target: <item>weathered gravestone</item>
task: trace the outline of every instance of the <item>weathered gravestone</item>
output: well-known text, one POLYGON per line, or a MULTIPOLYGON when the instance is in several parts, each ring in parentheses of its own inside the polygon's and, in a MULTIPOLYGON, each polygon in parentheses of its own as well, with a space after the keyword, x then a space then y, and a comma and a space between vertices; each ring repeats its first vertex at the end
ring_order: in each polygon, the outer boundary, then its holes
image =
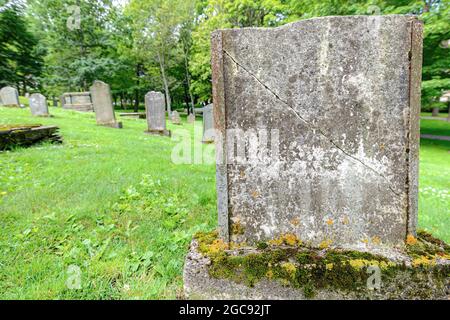
POLYGON ((84 112, 90 112, 94 111, 90 92, 70 92, 64 93, 61 97, 61 106, 65 109, 69 109, 84 112))
POLYGON ((301 299, 315 296, 319 298, 414 298, 428 292, 430 297, 448 297, 445 287, 449 279, 439 272, 449 272, 448 248, 440 244, 440 255, 433 258, 437 268, 429 272, 419 268, 401 269, 403 265, 420 266, 421 256, 410 252, 405 240, 412 245, 424 244, 416 236, 417 212, 420 93, 422 50, 422 25, 415 16, 381 16, 326 17, 301 21, 273 29, 257 28, 220 30, 213 33, 211 50, 214 108, 219 229, 219 237, 200 235, 193 242, 185 264, 184 276, 185 292, 189 298, 278 298, 301 299), (374 280, 376 291, 371 289, 366 271, 367 266, 392 271, 389 277, 384 273, 382 289, 374 280), (431 276, 437 269, 440 276, 431 276))
POLYGON ((96 120, 98 125, 108 126, 116 128, 122 128, 122 123, 116 121, 112 100, 110 89, 109 85, 101 81, 96 80, 90 88, 90 91, 93 105, 96 116, 96 120))
POLYGON ((165 103, 164 96, 161 92, 149 91, 145 96, 146 120, 147 118, 148 130, 145 132, 147 133, 170 136, 171 132, 166 129, 166 122, 165 103))
POLYGON ((47 101, 45 96, 39 93, 34 93, 30 95, 29 100, 29 105, 33 116, 41 116, 46 117, 50 116, 49 113, 48 108, 47 101))
POLYGON ((0 90, 0 100, 3 106, 8 107, 20 107, 19 99, 19 95, 17 89, 13 87, 8 86, 1 89, 0 90))
POLYGON ((181 118, 178 112, 179 111, 173 110, 175 111, 172 111, 171 119, 172 123, 177 125, 181 125, 181 118))
POLYGON ((190 113, 187 118, 187 122, 191 124, 195 123, 195 121, 196 117, 194 113, 190 113))
POLYGON ((203 108, 203 133, 202 142, 205 143, 209 143, 214 142, 214 133, 215 135, 213 116, 213 104, 209 104, 203 108))

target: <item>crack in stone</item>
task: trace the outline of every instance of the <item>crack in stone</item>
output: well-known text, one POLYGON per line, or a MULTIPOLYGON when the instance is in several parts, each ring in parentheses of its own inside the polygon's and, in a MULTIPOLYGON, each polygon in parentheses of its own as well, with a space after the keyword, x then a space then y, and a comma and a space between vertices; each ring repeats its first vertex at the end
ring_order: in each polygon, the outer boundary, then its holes
POLYGON ((245 71, 274 96, 278 100, 287 106, 295 115, 299 120, 303 121, 310 130, 316 130, 325 138, 337 149, 352 159, 360 163, 365 167, 369 169, 379 176, 385 180, 389 188, 395 195, 400 196, 400 193, 396 192, 392 187, 390 183, 386 177, 380 173, 370 166, 366 164, 361 160, 347 152, 335 142, 330 138, 319 128, 315 126, 308 121, 304 118, 287 102, 280 97, 274 90, 269 87, 255 76, 252 72, 242 65, 229 53, 224 49, 222 49, 223 51, 234 63, 245 71))

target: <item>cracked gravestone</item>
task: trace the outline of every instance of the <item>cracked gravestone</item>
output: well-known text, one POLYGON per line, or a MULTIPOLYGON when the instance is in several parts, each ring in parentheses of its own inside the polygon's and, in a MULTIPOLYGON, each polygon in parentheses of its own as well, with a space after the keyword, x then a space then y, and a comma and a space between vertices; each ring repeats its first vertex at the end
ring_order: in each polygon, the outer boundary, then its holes
POLYGON ((0 89, 0 100, 2 105, 8 107, 20 107, 19 99, 19 95, 17 89, 13 87, 7 86, 0 89))
POLYGON ((314 296, 319 299, 383 299, 448 298, 449 246, 424 234, 416 239, 420 94, 422 50, 422 24, 416 17, 394 15, 389 16, 350 16, 328 17, 300 21, 277 28, 252 28, 220 30, 213 33, 211 51, 216 153, 216 175, 220 240, 214 233, 197 235, 191 245, 184 268, 184 291, 187 298, 232 299, 307 299, 314 296), (368 267, 384 272, 380 287, 375 289, 369 285, 368 267), (439 254, 433 256, 434 249, 416 252, 423 243, 437 243, 439 254))
POLYGON ((159 92, 151 91, 145 95, 145 99, 146 117, 147 121, 148 129, 146 133, 162 135, 170 136, 170 131, 166 129, 166 121, 165 102, 163 93, 159 92))
POLYGON ((29 100, 29 105, 33 116, 39 116, 46 117, 50 116, 49 113, 48 108, 47 101, 45 96, 39 93, 34 93, 30 95, 29 100))
POLYGON ((289 233, 314 246, 327 245, 348 248, 383 245, 392 246, 403 244, 407 234, 415 234, 417 218, 417 193, 422 29, 422 25, 414 16, 380 16, 330 17, 307 20, 272 29, 250 28, 217 31, 212 34, 212 59, 215 126, 221 137, 217 144, 217 183, 220 235, 224 240, 250 244, 275 238, 289 233))
POLYGON ((93 106, 96 116, 96 120, 98 125, 108 126, 116 128, 122 128, 122 123, 116 121, 112 100, 111 93, 109 85, 101 81, 96 80, 90 88, 93 106))
POLYGON ((203 108, 203 133, 202 142, 205 143, 210 143, 214 142, 214 133, 213 110, 213 104, 209 104, 203 108))

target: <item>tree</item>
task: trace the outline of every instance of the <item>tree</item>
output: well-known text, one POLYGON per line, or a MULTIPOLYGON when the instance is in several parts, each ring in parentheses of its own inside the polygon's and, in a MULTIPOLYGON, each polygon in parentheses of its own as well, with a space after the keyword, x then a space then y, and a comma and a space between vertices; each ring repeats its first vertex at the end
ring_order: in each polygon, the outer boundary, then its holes
POLYGON ((23 13, 24 8, 16 4, 0 7, 0 85, 10 85, 15 84, 19 89, 22 85, 22 93, 26 92, 29 86, 34 87, 38 87, 37 78, 41 73, 43 60, 40 57, 38 45, 38 39, 30 31, 23 13))

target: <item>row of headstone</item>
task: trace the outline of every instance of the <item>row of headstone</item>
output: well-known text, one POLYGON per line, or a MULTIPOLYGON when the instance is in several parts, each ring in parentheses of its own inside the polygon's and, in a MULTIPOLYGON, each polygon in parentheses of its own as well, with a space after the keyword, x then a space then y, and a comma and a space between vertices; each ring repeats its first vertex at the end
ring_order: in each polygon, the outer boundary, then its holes
MULTIPOLYGON (((96 121, 98 125, 108 126, 118 128, 122 128, 122 123, 116 121, 112 99, 111 91, 109 85, 101 81, 96 80, 90 88, 90 92, 72 93, 64 93, 61 98, 61 104, 63 108, 83 111, 94 110, 96 115, 96 121)), ((147 132, 165 135, 170 135, 170 132, 166 128, 165 108, 164 95, 160 92, 151 91, 145 97, 145 104, 147 116, 148 129, 147 132)), ((29 96, 29 103, 32 115, 37 116, 49 116, 48 104, 45 96, 39 93, 34 93, 29 96)), ((206 143, 212 142, 214 139, 212 130, 213 126, 212 113, 212 104, 204 107, 203 118, 203 125, 204 133, 202 141, 206 143)), ((5 87, 0 90, 0 100, 3 106, 20 106, 17 89, 10 87, 5 87)), ((177 111, 173 111, 170 117, 173 124, 181 125, 181 117, 177 111)), ((189 123, 195 123, 195 115, 191 113, 188 118, 189 123)), ((57 107, 57 100, 53 97, 53 105, 57 107)))

